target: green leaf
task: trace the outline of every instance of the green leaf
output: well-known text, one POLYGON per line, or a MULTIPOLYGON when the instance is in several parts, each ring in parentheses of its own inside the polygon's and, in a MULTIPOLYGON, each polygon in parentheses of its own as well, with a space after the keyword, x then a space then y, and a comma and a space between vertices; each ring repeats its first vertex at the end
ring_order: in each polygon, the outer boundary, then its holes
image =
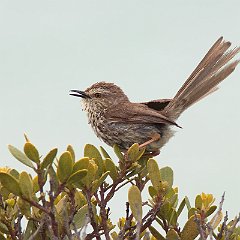
POLYGON ((206 213, 205 217, 206 216, 207 217, 211 215, 217 208, 217 207, 218 206, 214 205, 210 207, 206 213))
POLYGON ((135 219, 140 223, 142 222, 142 200, 141 193, 137 186, 133 185, 134 186, 131 186, 128 192, 128 199, 130 207, 130 208, 135 219))
POLYGON ((48 172, 50 179, 52 188, 54 193, 56 193, 58 191, 59 187, 59 179, 57 178, 57 174, 52 166, 50 166, 48 170, 48 172))
POLYGON ((196 208, 200 210, 202 209, 202 205, 203 203, 201 195, 197 195, 195 199, 195 208, 196 208))
POLYGON ((124 162, 125 161, 124 156, 121 151, 119 147, 117 146, 119 145, 114 144, 113 147, 113 149, 116 155, 120 161, 120 162, 124 162))
POLYGON ((78 184, 82 179, 83 178, 87 175, 88 171, 85 169, 81 170, 79 170, 72 174, 69 178, 67 182, 69 184, 73 184, 77 186, 78 187, 79 185, 78 184))
POLYGON ((218 211, 213 217, 210 221, 209 224, 214 231, 215 227, 216 229, 217 227, 221 222, 223 217, 223 215, 221 211, 218 211))
POLYGON ((198 209, 194 208, 191 208, 188 212, 188 218, 190 218, 190 217, 195 215, 195 212, 198 212, 198 209))
POLYGON ((30 159, 23 153, 19 150, 13 146, 12 145, 8 145, 8 148, 11 154, 18 160, 27 166, 32 167, 30 168, 34 168, 34 167, 30 159))
POLYGON ((118 239, 118 235, 116 231, 115 231, 111 232, 111 234, 112 240, 117 240, 118 239))
POLYGON ((114 163, 110 158, 106 158, 105 163, 106 172, 107 171, 109 171, 109 174, 113 181, 114 181, 118 178, 118 174, 117 169, 114 163))
POLYGON ((174 229, 170 229, 167 233, 166 238, 166 240, 179 240, 180 238, 178 234, 174 229))
POLYGON ((162 184, 163 185, 167 186, 168 190, 167 188, 167 192, 165 196, 165 197, 170 200, 171 199, 173 198, 176 193, 173 188, 169 188, 168 183, 167 181, 163 181, 162 184))
POLYGON ((40 163, 40 158, 39 153, 35 146, 31 143, 30 142, 26 142, 24 146, 24 151, 27 157, 31 160, 36 163, 40 163))
POLYGON ((70 152, 66 151, 60 156, 57 169, 57 175, 61 183, 65 182, 68 179, 72 172, 73 166, 73 161, 70 152))
POLYGON ((127 152, 128 160, 131 160, 129 161, 133 162, 135 161, 139 151, 139 145, 138 143, 134 143, 128 150, 127 152))
POLYGON ((70 145, 67 146, 67 151, 69 151, 72 157, 73 162, 75 162, 75 153, 73 147, 70 145))
MULTIPOLYGON (((194 240, 199 234, 196 222, 195 221, 195 215, 194 215, 190 217, 186 223, 181 233, 181 240, 194 240)), ((198 218, 200 218, 200 215, 197 215, 198 218)))
POLYGON ((145 148, 143 147, 139 149, 138 155, 136 159, 137 159, 137 161, 141 159, 143 156, 145 152, 145 148))
POLYGON ((67 197, 65 196, 63 196, 58 202, 56 205, 56 209, 58 214, 60 214, 66 209, 67 201, 67 197))
POLYGON ((53 149, 46 155, 41 164, 41 169, 45 169, 46 168, 53 163, 54 160, 57 154, 58 149, 56 148, 53 149))
POLYGON ((161 189, 161 177, 159 168, 157 162, 153 159, 149 159, 147 163, 147 167, 149 175, 149 177, 154 188, 158 191, 162 190, 161 189))
POLYGON ((109 171, 106 172, 98 179, 93 182, 92 187, 92 193, 95 193, 97 190, 105 180, 109 174, 109 171))
POLYGON ((89 161, 88 170, 87 168, 88 172, 87 176, 83 179, 83 182, 89 189, 91 185, 92 186, 93 181, 96 179, 96 175, 98 168, 97 164, 92 160, 89 161))
POLYGON ((23 196, 27 198, 27 199, 31 199, 32 198, 33 190, 33 182, 28 173, 27 172, 23 172, 20 174, 19 181, 19 185, 23 196))
POLYGON ((73 168, 73 172, 75 172, 79 170, 88 169, 89 162, 89 158, 87 157, 85 157, 81 159, 74 163, 73 168))
POLYGON ((0 232, 1 232, 5 234, 9 234, 8 227, 7 229, 6 225, 1 222, 0 223, 0 232))
POLYGON ((141 177, 143 178, 147 176, 148 173, 147 168, 147 162, 149 158, 147 156, 143 156, 138 160, 138 164, 141 166, 139 170, 140 172, 139 171, 140 177, 141 177))
POLYGON ((101 155, 97 148, 93 145, 89 144, 86 144, 84 150, 84 156, 87 157, 92 158, 96 163, 98 167, 98 171, 97 172, 98 176, 101 176, 103 172, 103 160, 101 155))
POLYGON ((170 205, 172 208, 176 208, 178 201, 178 194, 174 194, 169 200, 170 205))
POLYGON ((169 213, 171 209, 170 204, 167 200, 161 207, 157 215, 162 219, 168 220, 169 221, 171 216, 170 215, 169 213))
POLYGON ((169 187, 172 187, 173 183, 173 170, 169 167, 164 167, 160 169, 161 180, 163 181, 167 181, 169 185, 169 187))
POLYGON ((185 198, 184 198, 180 204, 178 209, 177 212, 177 216, 180 216, 181 212, 182 214, 182 210, 183 210, 186 203, 185 198))
MULTIPOLYGON (((75 225, 76 228, 78 229, 82 228, 87 225, 90 222, 90 218, 88 216, 88 205, 84 205, 84 206, 80 208, 76 214, 74 216, 73 221, 75 225)), ((93 212, 95 216, 96 214, 96 207, 92 204, 93 212)))
POLYGON ((2 185, 3 186, 10 192, 16 195, 16 196, 20 196, 21 194, 20 185, 19 187, 19 182, 13 177, 9 174, 8 173, 0 172, 0 181, 2 185))
POLYGON ((83 205, 87 204, 87 201, 85 197, 81 191, 76 191, 75 194, 74 198, 75 202, 76 210, 80 209, 83 205))
POLYGON ((30 141, 26 133, 24 133, 24 137, 26 142, 30 142, 30 141))
POLYGON ((189 212, 190 208, 191 210, 191 205, 189 200, 187 196, 185 196, 185 203, 189 212))
POLYGON ((9 173, 11 174, 9 175, 12 175, 15 179, 19 179, 19 172, 15 169, 11 169, 9 173))
POLYGON ((88 205, 84 205, 83 207, 79 209, 79 210, 74 216, 73 221, 75 225, 76 228, 79 229, 85 226, 89 223, 90 220, 88 216, 88 205))
POLYGON ((134 144, 129 148, 127 152, 128 160, 132 162, 134 162, 140 159, 143 154, 144 154, 145 150, 146 149, 142 148, 140 150, 139 145, 140 144, 136 143, 134 144))
POLYGON ((28 223, 26 229, 24 233, 24 237, 23 240, 28 240, 34 233, 36 229, 34 228, 36 228, 34 224, 34 221, 32 220, 28 220, 28 223))
POLYGON ((105 149, 101 146, 100 145, 100 150, 102 154, 104 157, 104 158, 108 158, 111 159, 110 155, 109 155, 105 149))
POLYGON ((148 227, 150 231, 153 236, 154 237, 158 240, 165 240, 165 238, 161 235, 159 231, 158 231, 152 226, 150 226, 148 227))
POLYGON ((148 191, 150 195, 152 198, 157 195, 157 191, 156 190, 153 186, 149 186, 148 189, 148 191))
MULTIPOLYGON (((0 193, 5 201, 6 200, 7 200, 10 193, 10 192, 6 187, 2 186, 1 185, 0 193)), ((1 184, 1 180, 0 182, 1 184)))
POLYGON ((27 218, 31 217, 31 207, 29 203, 20 198, 18 198, 17 203, 18 207, 23 215, 25 215, 27 218))
POLYGON ((40 190, 38 182, 38 175, 36 175, 33 179, 32 181, 33 185, 33 192, 36 193, 40 190))
POLYGON ((0 233, 0 240, 6 240, 6 239, 3 234, 0 233))
POLYGON ((171 216, 169 221, 170 225, 176 227, 177 223, 177 220, 178 218, 176 210, 172 208, 172 211, 171 216))

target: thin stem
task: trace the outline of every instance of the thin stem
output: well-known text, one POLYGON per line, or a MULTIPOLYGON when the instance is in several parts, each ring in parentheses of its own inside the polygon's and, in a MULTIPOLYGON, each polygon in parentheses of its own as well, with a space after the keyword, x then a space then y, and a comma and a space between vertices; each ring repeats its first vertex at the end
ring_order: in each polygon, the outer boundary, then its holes
MULTIPOLYGON (((55 196, 53 196, 53 190, 52 185, 50 180, 50 189, 49 193, 50 205, 50 210, 49 215, 51 219, 51 222, 52 230, 54 234, 54 236, 58 237, 59 235, 58 228, 58 224, 55 218, 55 208, 54 204, 55 196)), ((59 187, 60 189, 60 186, 59 187)))
POLYGON ((224 220, 218 235, 217 235, 219 239, 221 239, 223 235, 223 233, 226 227, 228 219, 228 213, 226 210, 226 215, 224 216, 224 220))
POLYGON ((18 238, 20 240, 22 240, 22 232, 21 225, 21 221, 23 217, 22 213, 21 215, 19 208, 18 210, 17 221, 16 226, 17 230, 18 234, 17 232, 18 238))
POLYGON ((43 189, 44 183, 43 172, 44 174, 43 170, 40 169, 40 165, 38 164, 36 171, 38 175, 38 182, 40 194, 40 198, 42 202, 44 207, 46 206, 46 202, 44 190, 43 189))
MULTIPOLYGON (((213 229, 214 231, 213 227, 216 223, 217 220, 222 213, 222 209, 224 201, 225 193, 226 192, 224 192, 221 198, 221 201, 220 201, 218 209, 215 215, 214 216, 212 223, 213 224, 208 223, 207 226, 209 230, 209 235, 211 240, 213 237, 213 232, 214 234, 213 229)), ((222 236, 223 231, 226 225, 227 217, 227 213, 225 217, 220 231, 218 235, 221 236, 222 236)))
POLYGON ((69 218, 69 225, 72 224, 74 216, 75 212, 76 214, 75 200, 74 198, 75 190, 71 190, 68 194, 69 198, 71 202, 70 206, 71 208, 71 210, 69 218))
POLYGON ((130 227, 133 216, 132 213, 129 217, 130 207, 129 202, 126 202, 126 220, 124 226, 120 231, 118 235, 118 238, 116 239, 120 240, 124 239, 125 233, 126 235, 127 230, 129 230, 131 226, 130 227))
POLYGON ((130 179, 120 185, 114 190, 117 191, 121 188, 129 183, 130 183, 135 179, 130 179))
MULTIPOLYGON (((140 233, 142 233, 145 229, 149 227, 156 218, 158 211, 159 211, 162 204, 162 197, 163 196, 159 195, 156 200, 156 202, 152 209, 146 214, 142 221, 142 223, 144 223, 141 228, 140 233)), ((136 232, 131 238, 131 239, 135 239, 136 237, 136 232)))
POLYGON ((228 240, 230 239, 231 235, 233 232, 237 224, 240 220, 240 213, 239 216, 234 218, 232 225, 230 229, 228 229, 227 233, 226 231, 225 239, 228 240))
POLYGON ((69 240, 70 240, 74 239, 72 237, 71 231, 69 225, 70 227, 69 222, 69 218, 66 208, 64 208, 63 211, 63 226, 64 224, 66 234, 69 240))
POLYGON ((46 220, 47 219, 43 218, 42 219, 39 226, 38 227, 34 233, 30 236, 29 240, 34 240, 35 239, 42 229, 45 223, 46 220))
POLYGON ((29 203, 33 206, 37 208, 43 212, 49 215, 50 215, 50 213, 47 208, 44 207, 38 203, 23 196, 20 197, 25 201, 29 203))
POLYGON ((203 222, 202 224, 202 220, 201 218, 199 219, 196 212, 195 213, 195 217, 194 221, 196 222, 197 228, 201 238, 201 240, 206 240, 207 238, 206 233, 204 229, 203 222))
POLYGON ((85 192, 85 195, 87 200, 89 213, 90 221, 94 231, 93 233, 95 236, 97 240, 101 240, 98 227, 97 223, 95 221, 95 217, 93 211, 91 200, 91 195, 89 191, 87 190, 83 191, 85 192))
POLYGON ((104 192, 105 192, 102 184, 100 187, 100 195, 101 199, 100 204, 100 213, 102 221, 102 225, 103 227, 104 233, 106 240, 110 240, 111 239, 109 233, 110 231, 108 227, 107 222, 108 218, 106 210, 107 201, 104 198, 104 192))

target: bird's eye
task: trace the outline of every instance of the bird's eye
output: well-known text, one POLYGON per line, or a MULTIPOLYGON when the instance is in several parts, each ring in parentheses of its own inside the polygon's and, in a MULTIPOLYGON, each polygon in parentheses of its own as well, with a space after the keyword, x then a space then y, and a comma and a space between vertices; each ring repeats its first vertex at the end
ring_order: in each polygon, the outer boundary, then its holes
POLYGON ((95 93, 94 95, 96 98, 100 98, 101 97, 101 93, 95 93))

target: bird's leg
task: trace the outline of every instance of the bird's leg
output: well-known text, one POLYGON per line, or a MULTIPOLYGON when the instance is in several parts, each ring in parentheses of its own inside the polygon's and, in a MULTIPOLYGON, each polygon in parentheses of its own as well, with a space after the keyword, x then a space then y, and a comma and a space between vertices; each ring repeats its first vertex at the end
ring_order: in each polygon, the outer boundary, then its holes
MULTIPOLYGON (((151 137, 151 139, 147 141, 142 144, 139 145, 139 148, 143 148, 152 143, 159 140, 161 138, 160 134, 156 133, 154 133, 151 137)), ((160 154, 160 150, 158 149, 156 150, 148 153, 144 153, 143 156, 151 158, 149 157, 153 157, 156 156, 160 154)), ((124 151, 124 157, 127 163, 128 156, 127 152, 128 154, 127 150, 125 153, 124 151)))
MULTIPOLYGON (((158 141, 160 138, 161 137, 160 134, 156 133, 154 134, 153 134, 152 138, 149 140, 140 145, 139 144, 139 148, 144 147, 152 143, 153 142, 158 141)), ((160 150, 158 149, 155 151, 150 152, 152 153, 145 153, 144 156, 147 157, 152 157, 156 156, 160 154, 160 150)))
POLYGON ((153 142, 160 140, 160 134, 156 133, 154 133, 151 138, 151 139, 143 143, 144 144, 139 145, 139 149, 140 148, 144 147, 152 143, 153 142))

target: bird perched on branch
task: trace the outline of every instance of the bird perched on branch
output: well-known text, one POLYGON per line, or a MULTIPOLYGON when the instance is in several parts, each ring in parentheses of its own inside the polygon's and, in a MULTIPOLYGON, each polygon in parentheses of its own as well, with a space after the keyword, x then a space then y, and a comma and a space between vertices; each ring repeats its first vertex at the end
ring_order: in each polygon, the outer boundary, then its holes
POLYGON ((146 147, 146 153, 155 156, 159 154, 161 149, 174 134, 172 126, 180 127, 176 122, 181 113, 201 99, 205 97, 216 90, 219 83, 225 79, 232 73, 239 62, 238 60, 230 62, 235 55, 240 51, 240 48, 229 49, 232 43, 225 41, 221 37, 216 41, 186 81, 172 99, 163 99, 140 103, 132 103, 119 86, 112 83, 102 82, 95 83, 84 91, 75 90, 71 90, 70 95, 81 97, 83 101, 83 108, 87 113, 89 121, 96 135, 106 143, 111 146, 117 144, 122 151, 126 151, 133 143, 139 143, 141 147, 146 147))

